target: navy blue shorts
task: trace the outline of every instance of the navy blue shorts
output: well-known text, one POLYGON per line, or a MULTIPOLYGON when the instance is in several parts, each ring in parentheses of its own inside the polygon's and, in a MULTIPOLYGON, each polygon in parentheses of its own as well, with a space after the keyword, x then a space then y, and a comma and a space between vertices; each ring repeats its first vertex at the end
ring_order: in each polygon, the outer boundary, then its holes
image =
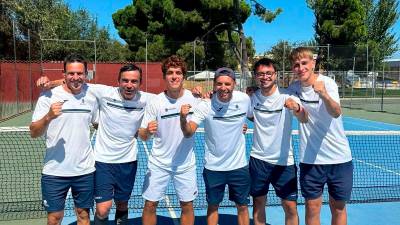
POLYGON ((344 201, 350 200, 353 182, 353 165, 352 161, 344 163, 325 165, 317 165, 300 163, 300 182, 302 194, 305 199, 314 199, 318 198, 322 195, 324 186, 327 183, 329 195, 334 199, 344 201))
POLYGON ((287 166, 275 165, 253 157, 250 157, 249 167, 250 169, 251 182, 251 186, 250 195, 253 197, 257 197, 267 195, 269 188, 269 186, 271 183, 275 190, 277 196, 285 200, 296 201, 298 197, 297 178, 297 168, 295 165, 287 166))
POLYGON ((100 203, 114 199, 116 201, 129 201, 133 189, 137 168, 137 161, 130 162, 124 163, 104 163, 96 161, 95 165, 96 169, 95 176, 95 199, 96 203, 100 203))
POLYGON ((239 205, 245 205, 249 204, 250 178, 248 166, 230 171, 214 171, 204 168, 203 172, 203 176, 205 184, 206 190, 206 196, 208 204, 214 205, 218 205, 222 201, 224 196, 225 186, 228 185, 229 191, 229 200, 233 201, 239 205))
POLYGON ((65 201, 69 190, 71 188, 72 195, 74 202, 75 207, 78 208, 89 209, 93 207, 94 173, 84 175, 71 177, 62 177, 42 174, 41 182, 42 192, 42 203, 44 207, 47 212, 55 212, 64 210, 65 205, 65 201))

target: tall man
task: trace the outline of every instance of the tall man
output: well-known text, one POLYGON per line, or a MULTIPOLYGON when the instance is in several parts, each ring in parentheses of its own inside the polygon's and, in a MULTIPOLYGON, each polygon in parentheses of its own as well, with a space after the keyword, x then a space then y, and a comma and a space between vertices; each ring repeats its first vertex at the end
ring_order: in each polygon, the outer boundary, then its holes
POLYGON ((346 201, 350 199, 353 180, 353 168, 351 152, 348 141, 345 135, 343 126, 338 88, 334 80, 328 77, 314 72, 316 63, 311 50, 303 47, 295 48, 291 53, 290 58, 292 62, 292 70, 299 80, 290 85, 289 90, 294 94, 298 96, 309 115, 309 119, 308 123, 300 123, 300 182, 302 194, 306 200, 306 213, 305 218, 306 224, 311 225, 320 224, 320 211, 322 203, 322 196, 324 185, 327 184, 329 195, 329 205, 331 210, 332 218, 331 223, 334 225, 343 225, 347 223, 346 201))
MULTIPOLYGON (((144 112, 145 105, 154 95, 138 90, 142 81, 142 70, 134 64, 128 64, 121 67, 118 76, 118 87, 114 87, 98 84, 89 84, 88 91, 96 97, 99 103, 100 112, 98 116, 98 130, 94 147, 95 155, 95 165, 96 169, 95 176, 95 191, 96 211, 94 221, 95 225, 99 225, 108 224, 108 216, 114 198, 116 208, 115 223, 119 225, 127 224, 128 218, 128 202, 130 198, 134 184, 137 167, 137 162, 136 157, 138 149, 137 142, 135 137, 141 122, 144 112)), ((63 80, 51 81, 50 83, 47 77, 41 77, 37 82, 38 86, 49 88, 61 84, 63 80)))
POLYGON ((246 117, 250 115, 250 109, 251 103, 249 97, 244 93, 238 91, 234 91, 235 83, 235 74, 230 68, 220 68, 215 72, 214 83, 214 94, 211 100, 204 100, 199 105, 194 107, 194 112, 190 119, 190 110, 193 105, 187 104, 183 105, 180 112, 181 128, 185 137, 192 137, 200 123, 204 121, 205 136, 205 167, 203 172, 203 176, 205 183, 208 206, 207 213, 207 225, 217 225, 218 221, 218 210, 220 202, 223 200, 225 187, 227 184, 229 188, 229 199, 236 203, 238 214, 238 225, 249 225, 249 217, 247 204, 249 203, 250 177, 246 155, 245 138, 243 132, 243 126, 246 121, 246 117))
POLYGON ((150 136, 154 136, 153 145, 148 157, 148 168, 143 187, 143 195, 145 202, 142 218, 143 225, 155 225, 157 220, 156 213, 156 209, 159 201, 165 196, 165 192, 170 180, 172 180, 179 200, 182 211, 181 216, 181 225, 187 225, 194 224, 194 220, 193 201, 198 195, 196 174, 195 157, 193 150, 194 141, 193 137, 185 138, 180 130, 179 113, 181 106, 185 104, 196 105, 198 101, 191 92, 183 88, 184 77, 187 71, 185 62, 180 57, 173 55, 168 58, 163 62, 162 67, 163 76, 166 86, 166 91, 159 94, 146 106, 145 112, 141 126, 139 130, 139 137, 146 141, 150 136))
POLYGON ((272 184, 278 197, 281 197, 281 203, 285 213, 285 225, 298 225, 299 221, 297 211, 297 170, 294 162, 291 135, 293 114, 298 118, 300 122, 307 122, 307 116, 298 98, 288 95, 285 90, 278 88, 276 68, 273 61, 267 58, 263 58, 256 62, 254 66, 254 77, 259 88, 251 97, 254 126, 253 143, 249 165, 251 178, 251 188, 250 193, 253 198, 253 219, 255 225, 262 225, 266 224, 266 217, 265 213, 266 197, 269 189, 269 185, 272 184))
POLYGON ((128 203, 133 189, 137 167, 137 154, 138 148, 135 136, 138 130, 142 120, 145 106, 154 95, 138 90, 142 80, 142 70, 134 64, 129 64, 121 67, 118 76, 118 87, 112 87, 98 84, 94 85, 90 85, 89 91, 98 99, 100 109, 98 130, 94 147, 96 164, 95 181, 95 194, 96 208, 95 225, 104 225, 108 224, 108 215, 114 199, 116 205, 115 224, 122 225, 128 224, 128 203))
POLYGON ((89 127, 93 117, 97 111, 97 102, 95 97, 88 92, 88 87, 85 82, 87 71, 87 64, 81 56, 77 55, 68 55, 64 61, 64 84, 41 94, 34 111, 30 128, 31 135, 34 139, 44 134, 46 139, 46 151, 41 181, 42 189, 43 204, 48 214, 47 225, 57 225, 61 223, 64 214, 65 200, 69 189, 71 188, 77 215, 77 221, 78 225, 90 225, 89 211, 93 204, 93 198, 95 162, 92 148, 90 142, 90 131, 89 127))

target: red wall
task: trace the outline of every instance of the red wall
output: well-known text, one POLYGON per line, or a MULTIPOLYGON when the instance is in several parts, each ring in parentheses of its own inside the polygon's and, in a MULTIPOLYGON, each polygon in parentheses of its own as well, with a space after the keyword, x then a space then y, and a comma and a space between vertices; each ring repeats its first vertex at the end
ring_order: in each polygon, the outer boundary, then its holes
MULTIPOLYGON (((59 61, 41 63, 39 62, 33 62, 29 64, 28 62, 0 61, 0 101, 3 103, 12 102, 10 103, 36 101, 40 93, 40 89, 35 87, 35 82, 42 74, 49 77, 52 80, 62 78, 63 62, 59 61), (43 70, 40 69, 42 65, 43 70)), ((134 63, 143 69, 142 77, 143 81, 141 86, 141 90, 154 93, 159 93, 165 89, 164 83, 162 78, 161 63, 148 63, 146 72, 146 63, 134 63)), ((120 67, 126 63, 101 62, 96 64, 97 70, 94 79, 89 82, 91 83, 96 83, 117 86, 117 80, 120 67)), ((89 70, 93 70, 93 64, 90 62, 88 66, 89 70)))

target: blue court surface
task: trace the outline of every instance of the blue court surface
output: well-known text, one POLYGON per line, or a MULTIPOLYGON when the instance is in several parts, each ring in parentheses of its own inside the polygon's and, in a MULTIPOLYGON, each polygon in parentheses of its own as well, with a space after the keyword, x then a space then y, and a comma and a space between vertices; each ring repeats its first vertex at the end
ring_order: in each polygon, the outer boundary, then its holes
MULTIPOLYGON (((352 198, 352 203, 347 205, 348 215, 348 224, 379 225, 400 224, 400 143, 399 132, 393 136, 390 131, 400 131, 400 125, 391 124, 349 117, 344 117, 343 121, 352 151, 354 167, 354 178, 352 198), (388 130, 390 134, 381 134, 388 130)), ((143 181, 148 152, 151 147, 151 142, 139 144, 138 161, 139 166, 132 198, 132 204, 137 211, 129 214, 130 224, 141 224, 141 207, 144 203, 141 197, 141 188, 143 181)), ((204 195, 204 183, 201 175, 202 171, 204 148, 204 132, 197 132, 195 138, 195 150, 198 168, 197 174, 200 196, 194 201, 195 207, 196 224, 206 224, 206 203, 204 195)), ((158 225, 174 225, 179 224, 180 211, 178 206, 179 204, 175 196, 172 184, 168 187, 166 201, 159 202, 161 208, 158 212, 158 225)), ((284 224, 284 214, 274 193, 270 191, 267 201, 273 206, 267 207, 267 224, 273 225, 284 224)), ((231 225, 236 224, 236 209, 225 196, 222 205, 227 206, 220 209, 220 217, 219 224, 231 225)), ((324 204, 321 213, 321 224, 330 224, 330 212, 328 204, 324 204)), ((299 193, 299 201, 298 211, 300 219, 300 224, 304 224, 304 200, 299 193)), ((249 131, 246 135, 246 142, 247 150, 251 150, 252 134, 252 126, 250 122, 249 131)), ((63 224, 76 224, 74 216, 69 216, 64 218, 63 224)), ((293 143, 296 154, 298 146, 298 135, 293 135, 293 143)), ((292 129, 297 130, 298 124, 295 120, 292 129)), ((327 199, 327 191, 325 190, 323 199, 327 199)), ((251 219, 252 210, 250 206, 249 210, 251 219)), ((115 215, 110 214, 110 221, 115 215)), ((73 211, 68 214, 73 215, 73 211)))

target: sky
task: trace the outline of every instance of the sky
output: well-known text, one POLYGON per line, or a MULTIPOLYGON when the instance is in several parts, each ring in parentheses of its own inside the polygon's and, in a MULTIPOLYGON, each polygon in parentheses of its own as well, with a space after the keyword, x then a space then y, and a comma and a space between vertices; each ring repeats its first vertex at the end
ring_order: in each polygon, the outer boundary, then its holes
MULTIPOLYGON (((314 30, 313 26, 315 19, 312 10, 307 7, 305 0, 258 0, 259 3, 271 10, 275 10, 282 7, 283 11, 272 23, 266 23, 262 21, 257 17, 253 15, 249 17, 244 25, 244 29, 246 36, 251 36, 255 43, 256 53, 261 54, 268 50, 282 39, 291 42, 295 42, 308 41, 314 39, 314 30)), ((123 8, 132 3, 132 0, 65 0, 66 3, 74 10, 81 8, 87 9, 93 16, 97 17, 97 20, 100 26, 103 26, 108 28, 112 37, 121 41, 121 42, 125 42, 119 38, 117 30, 114 27, 112 19, 112 14, 118 10, 123 8)), ((400 38, 400 20, 398 20, 393 29, 397 34, 397 37, 400 38)), ((396 58, 400 58, 400 50, 392 57, 396 58)))

